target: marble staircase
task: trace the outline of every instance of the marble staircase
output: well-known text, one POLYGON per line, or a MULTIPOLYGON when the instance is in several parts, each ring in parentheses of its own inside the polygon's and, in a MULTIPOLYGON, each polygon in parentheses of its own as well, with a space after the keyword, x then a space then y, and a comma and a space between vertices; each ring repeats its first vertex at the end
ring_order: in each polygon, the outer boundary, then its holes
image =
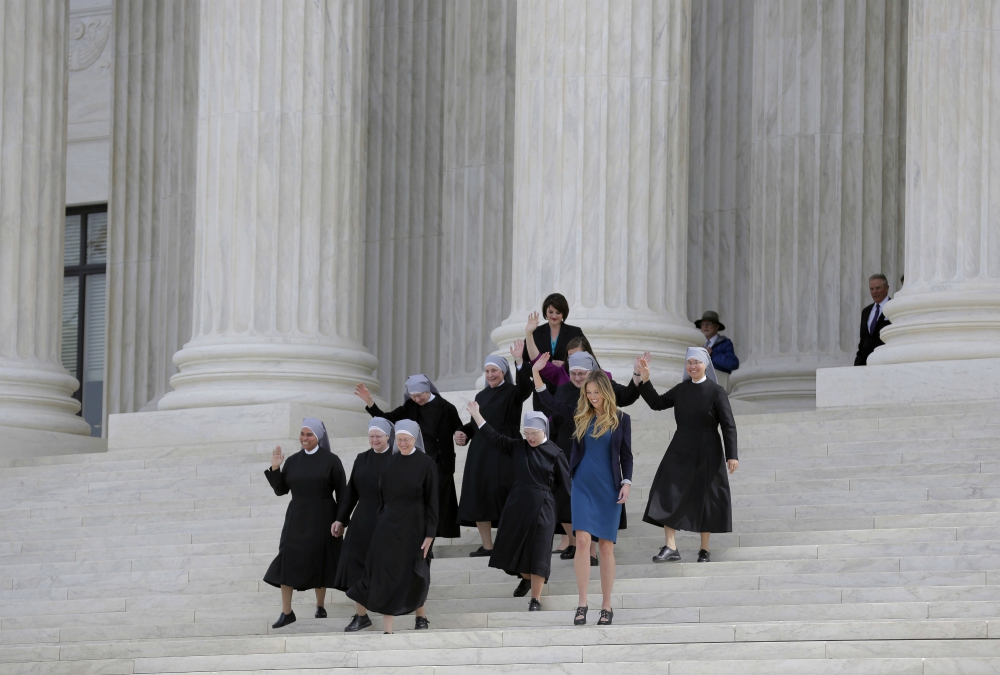
MULTIPOLYGON (((414 675, 465 673, 607 673, 610 667, 660 675, 788 673, 935 674, 1000 672, 1000 513, 1000 404, 848 409, 738 417, 741 466, 733 478, 735 532, 712 537, 713 563, 696 564, 697 536, 681 534, 682 563, 656 565, 649 560, 662 543, 662 531, 639 522, 649 484, 673 428, 671 415, 648 411, 640 401, 634 412, 635 488, 629 506, 630 526, 618 540, 614 627, 580 627, 570 625, 577 600, 571 562, 555 560, 539 613, 527 613, 527 599, 510 597, 517 581, 468 556, 478 537, 469 529, 460 539, 437 541, 428 609, 433 630, 416 633, 410 617, 397 618, 397 635, 381 635, 380 627, 358 634, 341 633, 354 609, 339 591, 328 593, 328 620, 312 619, 312 592, 294 595, 299 622, 276 632, 269 627, 279 612, 277 591, 259 579, 275 553, 287 498, 275 498, 262 476, 271 448, 223 444, 14 459, 0 470, 0 671, 5 674, 231 673, 395 673, 414 675)), ((339 439, 335 448, 348 467, 365 440, 339 439)), ((600 606, 598 570, 593 569, 591 607, 600 606)))

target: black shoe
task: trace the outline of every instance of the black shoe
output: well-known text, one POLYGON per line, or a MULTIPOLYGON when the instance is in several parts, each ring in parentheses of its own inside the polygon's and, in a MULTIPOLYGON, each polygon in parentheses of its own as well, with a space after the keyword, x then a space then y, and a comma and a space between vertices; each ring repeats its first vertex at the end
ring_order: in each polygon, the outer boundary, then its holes
POLYGON ((560 555, 560 559, 565 560, 570 560, 575 557, 576 547, 575 545, 571 545, 566 548, 560 555))
POLYGON ((668 546, 663 546, 658 553, 652 557, 652 561, 657 563, 677 561, 681 561, 681 556, 678 550, 669 548, 668 546))
POLYGON ((324 607, 317 606, 315 614, 315 618, 319 619, 323 619, 328 618, 327 612, 324 607))
POLYGON ((601 609, 600 613, 600 617, 597 625, 601 626, 610 625, 612 624, 613 614, 613 609, 609 610, 601 609))
POLYGON ((422 630, 429 629, 429 621, 427 617, 417 616, 415 620, 415 630, 422 630))
POLYGON ((492 553, 492 549, 485 549, 482 545, 475 551, 470 553, 468 557, 489 557, 492 553))
POLYGON ((529 603, 528 611, 530 612, 537 611, 541 611, 542 609, 540 602, 536 599, 532 598, 529 603))
POLYGON ((711 562, 710 556, 710 552, 706 550, 702 549, 699 552, 697 562, 701 563, 702 562, 711 562))
POLYGON ((292 611, 288 614, 281 613, 278 619, 272 626, 273 629, 277 629, 285 626, 295 622, 296 618, 294 611, 292 611))
POLYGON ((595 567, 599 565, 599 561, 597 556, 591 556, 590 559, 590 565, 591 567, 595 567))
POLYGON ((346 632, 356 632, 369 627, 372 626, 372 622, 368 615, 359 615, 355 614, 348 626, 343 630, 346 632))
POLYGON ((531 583, 529 579, 522 579, 519 584, 513 593, 513 597, 523 597, 528 594, 531 589, 531 583))
POLYGON ((562 549, 553 549, 552 552, 553 555, 560 554, 560 555, 566 551, 565 547, 562 549))
POLYGON ((576 607, 576 613, 574 619, 574 625, 585 625, 588 607, 584 606, 576 607))

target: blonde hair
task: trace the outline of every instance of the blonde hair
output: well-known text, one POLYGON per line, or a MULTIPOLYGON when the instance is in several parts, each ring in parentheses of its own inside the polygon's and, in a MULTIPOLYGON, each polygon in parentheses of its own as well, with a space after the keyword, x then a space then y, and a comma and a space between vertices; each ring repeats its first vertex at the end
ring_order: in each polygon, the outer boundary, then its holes
POLYGON ((616 398, 609 378, 602 370, 591 371, 581 388, 577 409, 574 416, 575 428, 574 437, 579 441, 583 439, 592 420, 596 420, 593 435, 594 439, 617 428, 619 423, 617 411, 616 398), (604 400, 604 412, 599 415, 590 402, 586 394, 587 384, 594 383, 604 400))

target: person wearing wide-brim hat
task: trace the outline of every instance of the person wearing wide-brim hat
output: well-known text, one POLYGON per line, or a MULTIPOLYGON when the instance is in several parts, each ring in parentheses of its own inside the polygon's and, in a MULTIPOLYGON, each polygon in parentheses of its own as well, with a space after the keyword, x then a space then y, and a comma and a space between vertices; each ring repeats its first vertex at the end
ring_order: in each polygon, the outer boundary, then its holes
POLYGON ((639 387, 640 394, 653 411, 673 408, 677 428, 652 481, 643 521, 664 528, 666 543, 652 559, 655 563, 681 560, 675 539, 676 529, 702 533, 698 562, 710 562, 709 539, 711 532, 732 532, 732 502, 728 476, 738 468, 736 426, 726 390, 718 384, 711 359, 704 348, 692 347, 687 350, 683 381, 663 394, 658 394, 649 380, 649 358, 639 359, 638 367, 642 382, 639 387))
POLYGON ((735 354, 733 342, 727 337, 719 334, 727 329, 720 319, 719 314, 714 311, 705 311, 701 319, 694 322, 695 327, 702 332, 706 340, 703 347, 710 355, 715 370, 730 374, 739 368, 739 360, 735 354))

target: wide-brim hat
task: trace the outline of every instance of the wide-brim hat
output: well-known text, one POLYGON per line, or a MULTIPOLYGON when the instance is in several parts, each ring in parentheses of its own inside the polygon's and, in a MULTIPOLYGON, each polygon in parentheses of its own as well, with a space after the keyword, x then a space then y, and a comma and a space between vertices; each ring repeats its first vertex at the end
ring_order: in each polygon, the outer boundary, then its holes
POLYGON ((720 321, 718 313, 714 311, 707 311, 703 313, 702 318, 694 322, 695 327, 700 329, 703 321, 710 321, 718 325, 718 329, 720 332, 725 330, 725 326, 720 321))

